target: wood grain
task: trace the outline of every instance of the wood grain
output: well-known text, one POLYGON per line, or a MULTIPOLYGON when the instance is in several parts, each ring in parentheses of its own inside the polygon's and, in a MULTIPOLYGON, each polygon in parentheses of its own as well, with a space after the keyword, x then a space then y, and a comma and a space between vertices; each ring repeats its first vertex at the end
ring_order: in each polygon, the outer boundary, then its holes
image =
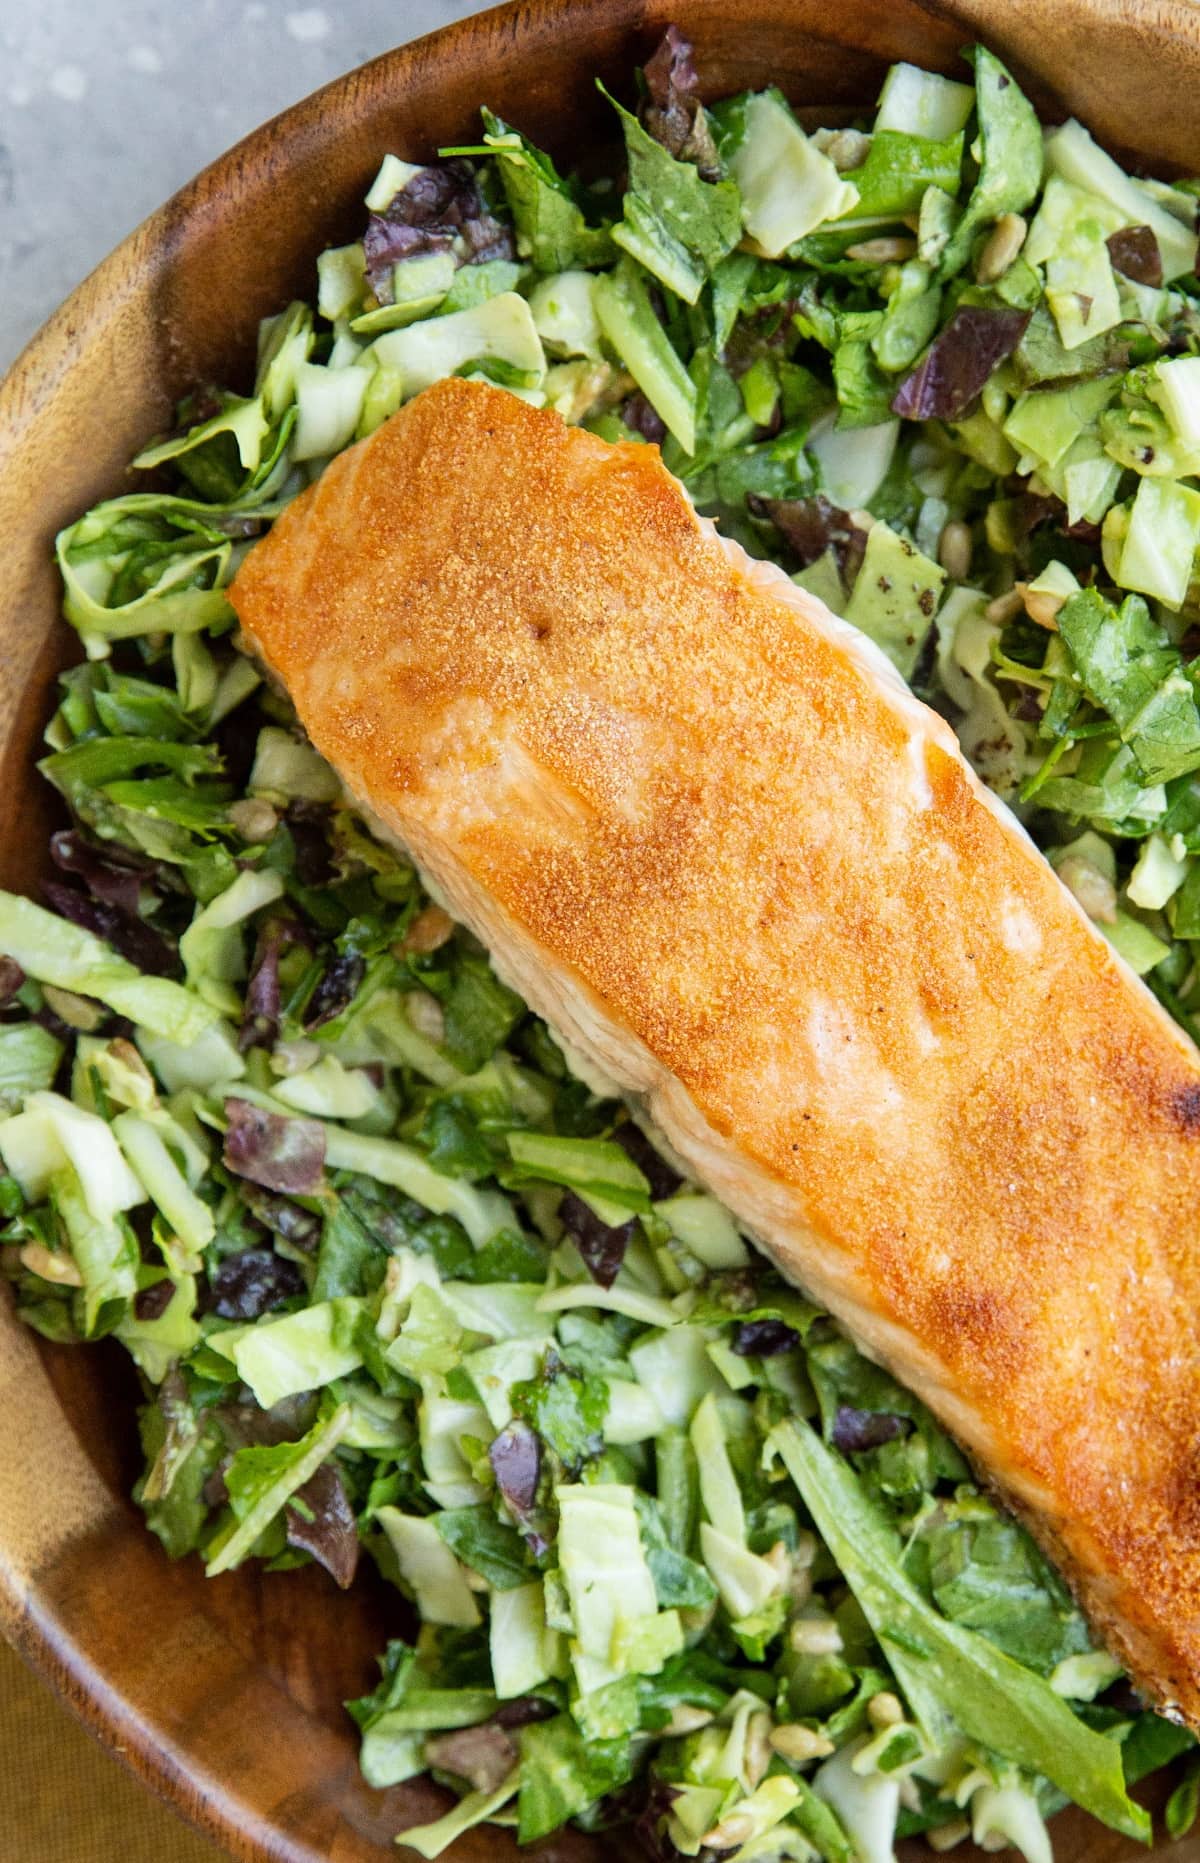
MULTIPOLYGON (((361 226, 361 196, 386 148, 416 159, 470 133, 481 100, 568 159, 591 133, 609 134, 593 76, 627 93, 631 70, 673 18, 693 40, 710 95, 773 81, 800 105, 856 106, 870 103, 886 65, 899 57, 951 71, 960 47, 980 35, 1011 61, 1045 111, 1075 110, 1113 146, 1156 168, 1200 168, 1200 8, 1183 0, 827 0, 538 0, 500 8, 385 56, 318 93, 242 142, 143 225, 62 307, 0 385, 0 534, 6 543, 0 609, 0 871, 4 885, 32 885, 42 868, 49 804, 32 768, 56 670, 75 650, 61 623, 50 552, 54 531, 99 497, 123 489, 129 456, 167 421, 173 399, 201 381, 246 379, 257 321, 294 294, 311 296, 315 252, 361 226)), ((151 1786, 246 1863, 383 1863, 397 1829, 430 1816, 439 1794, 424 1784, 373 1794, 363 1786, 341 1700, 370 1684, 375 1653, 403 1624, 400 1599, 368 1583, 343 1599, 319 1571, 269 1576, 240 1571, 210 1584, 194 1561, 170 1566, 127 1499, 136 1464, 133 1379, 116 1349, 75 1354, 36 1345, 0 1303, 0 1628, 55 1685, 93 1731, 151 1786)), ((1059 1863, 1121 1863, 1143 1853, 1072 1813, 1054 1825, 1059 1863)), ((540 1863, 615 1856, 613 1844, 571 1837, 535 1847, 540 1863)), ((498 1863, 517 1854, 509 1837, 489 1832, 460 1842, 458 1863, 498 1863)), ((1179 1863, 1200 1863, 1198 1839, 1171 1848, 1179 1863)))

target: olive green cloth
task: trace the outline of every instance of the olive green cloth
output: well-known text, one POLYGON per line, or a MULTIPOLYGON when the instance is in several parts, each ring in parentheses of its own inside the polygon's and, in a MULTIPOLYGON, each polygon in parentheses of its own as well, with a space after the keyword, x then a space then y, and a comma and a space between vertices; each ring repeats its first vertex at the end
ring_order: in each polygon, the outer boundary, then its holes
POLYGON ((221 1863, 226 1854, 195 1833, 133 1779, 114 1758, 106 1754, 9 1649, 0 1642, 0 1855, 25 1863, 221 1863))

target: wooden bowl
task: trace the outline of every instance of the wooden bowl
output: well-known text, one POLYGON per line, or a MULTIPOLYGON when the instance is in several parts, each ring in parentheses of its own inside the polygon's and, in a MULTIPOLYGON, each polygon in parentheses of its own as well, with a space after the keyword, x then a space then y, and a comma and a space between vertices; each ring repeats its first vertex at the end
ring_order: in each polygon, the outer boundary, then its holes
MULTIPOLYGON (((167 425, 173 399, 197 383, 247 379, 258 320, 294 295, 312 296, 315 253, 361 227, 361 197, 385 149, 419 159, 471 135, 483 100, 570 161, 594 123, 610 133, 592 84, 597 73, 620 91, 671 19, 692 38, 711 95, 777 82, 798 104, 867 105, 896 58, 952 71, 960 47, 983 35, 1010 61, 1045 110, 1074 110, 1114 146, 1156 166, 1200 168, 1200 7, 1161 0, 842 0, 538 0, 502 7, 396 51, 336 82, 249 137, 152 217, 66 302, 0 385, 0 785, 0 876, 8 887, 34 883, 43 861, 50 804, 32 767, 58 667, 78 650, 59 617, 50 546, 56 528, 127 483, 126 463, 144 440, 167 425)), ((374 1794, 362 1784, 343 1700, 371 1685, 374 1657, 402 1615, 397 1594, 367 1585, 344 1599, 317 1569, 267 1578, 247 1569, 208 1583, 195 1560, 169 1565, 128 1499, 137 1464, 133 1378, 119 1350, 75 1352, 40 1345, 0 1302, 0 1629, 57 1688, 103 1742, 236 1857, 285 1863, 382 1863, 398 1829, 434 1814, 441 1795, 423 1783, 374 1794)), ((1059 1863, 1106 1863, 1143 1853, 1071 1813, 1055 1824, 1059 1863)), ((457 1847, 459 1861, 516 1856, 508 1835, 476 1832, 457 1847)), ((539 1858, 613 1857, 613 1846, 572 1837, 538 1846, 539 1858)), ((1172 1854, 1200 1858, 1194 1843, 1172 1854)))

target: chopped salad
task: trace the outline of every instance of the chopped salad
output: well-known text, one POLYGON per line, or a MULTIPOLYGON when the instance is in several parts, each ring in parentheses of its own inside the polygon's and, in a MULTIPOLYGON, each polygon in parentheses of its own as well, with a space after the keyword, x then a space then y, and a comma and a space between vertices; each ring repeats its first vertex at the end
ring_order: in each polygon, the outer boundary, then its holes
POLYGON ((703 106, 688 44, 672 29, 612 118, 622 147, 586 186, 486 108, 480 141, 419 166, 389 153, 368 195, 364 237, 319 255, 316 297, 264 322, 252 393, 201 384, 134 464, 148 486, 97 505, 57 539, 65 608, 85 657, 64 674, 41 769, 66 806, 40 903, 0 894, 0 1261, 25 1322, 58 1346, 116 1337, 143 1380, 141 1508, 168 1555, 279 1571, 315 1561, 346 1588, 365 1554, 399 1592, 379 1683, 350 1704, 370 1785, 431 1773, 452 1789, 445 1816, 399 1840, 427 1858, 488 1819, 527 1843, 571 1823, 659 1858, 884 1863, 910 1834, 1050 1858, 1046 1817, 1071 1800, 1133 1837, 1150 1829, 1128 1786, 1177 1760, 1165 1824, 1185 1832, 1200 1798, 1192 1735, 1145 1709, 1023 1528, 994 1502, 932 1416, 756 1254, 726 1211, 553 1039, 395 851, 378 841, 239 644, 225 589, 242 554, 330 458, 444 375, 488 379, 610 439, 657 443, 699 508, 874 639, 920 696, 950 718, 979 774, 1021 817, 1083 909, 1191 1035, 1200 1006, 1200 318, 1195 183, 1129 175, 1074 121, 1045 130, 1011 74, 983 47, 964 82, 896 65, 871 117, 807 131, 774 89, 703 106))

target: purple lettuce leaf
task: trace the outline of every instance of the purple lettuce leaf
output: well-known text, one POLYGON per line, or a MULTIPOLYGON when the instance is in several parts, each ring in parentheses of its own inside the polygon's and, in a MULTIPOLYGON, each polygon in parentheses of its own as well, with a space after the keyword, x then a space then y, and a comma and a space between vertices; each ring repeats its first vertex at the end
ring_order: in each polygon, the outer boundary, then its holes
POLYGON ((41 891, 48 905, 62 917, 105 940, 122 956, 144 973, 156 976, 179 976, 181 968, 175 944, 135 913, 128 913, 66 883, 49 880, 42 882, 41 891))
POLYGON ((634 1120, 628 1119, 613 1131, 612 1138, 641 1170, 647 1180, 652 1200, 656 1201, 668 1198, 680 1188, 684 1180, 676 1170, 663 1159, 650 1140, 634 1120))
POLYGON ((621 408, 621 418, 630 429, 652 443, 661 445, 666 437, 667 429, 659 414, 641 391, 637 391, 626 399, 621 408))
POLYGON ((131 916, 150 910, 158 896, 155 864, 117 847, 99 849, 76 830, 61 830, 52 835, 49 845, 51 859, 60 870, 78 878, 95 899, 131 916))
POLYGON ((293 845, 296 878, 305 886, 318 887, 326 885, 334 878, 335 870, 328 839, 328 830, 331 822, 330 811, 325 804, 300 800, 291 803, 286 810, 285 819, 293 845))
POLYGON ((1114 269, 1131 280, 1155 288, 1163 285, 1163 269, 1161 252, 1153 229, 1146 224, 1119 229, 1107 238, 1106 243, 1114 269))
POLYGON ((1017 347, 1029 323, 1032 312, 1005 307, 959 306, 933 341, 918 365, 900 384, 890 406, 895 414, 914 420, 955 420, 965 414, 993 372, 1017 347))
POLYGON ((628 1247, 636 1232, 637 1219, 633 1218, 618 1226, 611 1226, 603 1222, 588 1205, 572 1191, 567 1190, 560 1201, 558 1213, 568 1235, 575 1246, 593 1281, 603 1288, 611 1287, 620 1270, 628 1247))
POLYGON ((288 1195, 307 1194, 315 1191, 322 1185, 326 1144, 324 1128, 317 1119, 279 1115, 232 1097, 224 1104, 229 1123, 225 1136, 224 1162, 228 1170, 270 1190, 288 1195))
POLYGON ((332 1462, 325 1462, 299 1490, 285 1510, 287 1542, 307 1552, 327 1570, 341 1590, 349 1589, 357 1570, 360 1546, 355 1518, 339 1472, 332 1462))
POLYGON ((802 499, 772 499, 751 493, 746 501, 753 516, 767 518, 777 528, 801 567, 806 567, 832 548, 843 580, 847 586, 852 586, 865 553, 867 533, 848 512, 835 505, 821 493, 802 499))
POLYGON ((535 1503, 541 1468, 541 1444, 536 1432, 525 1422, 518 1420, 511 1423, 496 1436, 489 1450, 489 1460, 501 1494, 515 1514, 527 1515, 535 1503))
POLYGON ((307 929, 298 919, 270 918, 259 929, 245 995, 244 1012, 238 1040, 239 1051, 243 1052, 254 1046, 270 1047, 278 1036, 281 1011, 280 960, 286 950, 297 944, 311 945, 312 941, 307 929))
POLYGON ((15 997, 26 981, 25 972, 16 960, 7 956, 0 956, 0 1007, 6 1005, 15 997))
POLYGON ((240 1197, 254 1217, 267 1229, 281 1237, 293 1247, 308 1253, 315 1252, 323 1229, 321 1219, 287 1198, 265 1190, 259 1185, 243 1180, 239 1186, 240 1197))
POLYGON ((160 1319, 170 1305, 175 1293, 175 1284, 170 1278, 164 1278, 138 1292, 134 1298, 133 1307, 135 1319, 146 1324, 160 1319))
POLYGON ((632 1826, 633 1835, 641 1853, 651 1863, 678 1863, 681 1855, 668 1834, 667 1817, 674 1802, 683 1789, 651 1774, 643 1788, 644 1800, 632 1826))
POLYGON ((672 23, 643 71, 648 94, 641 113, 645 128, 674 158, 695 163, 703 179, 716 182, 721 176, 720 162, 709 122, 699 96, 699 79, 693 60, 693 47, 672 23))
POLYGON ((907 1432, 911 1426, 907 1419, 894 1414, 866 1411, 843 1405, 838 1407, 830 1434, 831 1444, 843 1453, 855 1453, 878 1447, 907 1432))
POLYGON ((512 258, 515 251, 511 231, 491 215, 481 198, 473 170, 468 162, 454 161, 422 167, 395 196, 383 212, 370 214, 363 241, 368 281, 381 306, 393 302, 393 267, 406 258, 451 250, 459 263, 473 264, 496 258, 512 258))
POLYGON ((731 1349, 736 1355, 746 1357, 772 1357, 791 1350, 801 1343, 800 1335, 783 1321, 772 1319, 744 1322, 735 1329, 731 1342, 731 1349))
POLYGON ((560 1711, 554 1702, 539 1696, 530 1695, 513 1698, 502 1703, 493 1718, 493 1724, 506 1728, 517 1728, 553 1718, 560 1711))
POLYGON ((493 1721, 432 1736, 425 1741, 424 1758, 429 1766, 452 1774, 469 1782, 476 1791, 493 1792, 509 1775, 517 1764, 518 1750, 502 1726, 493 1721))
POLYGON ((332 959, 313 990, 305 1012, 304 1025, 308 1031, 319 1029, 344 1011, 354 998, 362 984, 366 969, 365 960, 358 954, 339 954, 332 959))
POLYGON ((219 1317, 233 1321, 254 1320, 304 1291, 304 1279, 296 1265, 268 1248, 251 1248, 225 1257, 210 1278, 211 1308, 219 1317))

